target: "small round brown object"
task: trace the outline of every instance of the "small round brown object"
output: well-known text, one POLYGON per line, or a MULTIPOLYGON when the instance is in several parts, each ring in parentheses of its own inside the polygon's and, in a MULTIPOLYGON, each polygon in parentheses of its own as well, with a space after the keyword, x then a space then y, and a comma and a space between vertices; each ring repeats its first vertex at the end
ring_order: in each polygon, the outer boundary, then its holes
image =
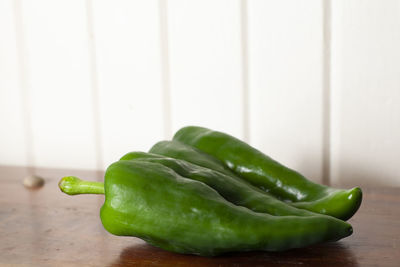
POLYGON ((43 178, 35 175, 29 175, 31 176, 27 176, 23 181, 24 186, 28 188, 39 188, 43 186, 45 181, 44 180, 43 178))

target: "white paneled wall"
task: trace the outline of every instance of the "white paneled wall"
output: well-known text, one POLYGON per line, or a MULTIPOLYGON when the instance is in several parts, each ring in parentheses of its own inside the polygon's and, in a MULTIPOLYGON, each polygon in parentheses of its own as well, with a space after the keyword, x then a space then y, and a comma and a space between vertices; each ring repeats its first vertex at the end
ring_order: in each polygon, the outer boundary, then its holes
POLYGON ((81 0, 64 1, 40 0, 36 1, 22 0, 20 5, 16 11, 22 21, 20 30, 24 36, 24 44, 19 52, 23 59, 27 69, 25 73, 26 85, 25 91, 30 110, 27 118, 31 123, 32 136, 29 141, 33 144, 33 151, 34 163, 40 166, 61 166, 69 168, 96 168, 96 158, 94 137, 92 97, 93 97, 89 63, 88 35, 86 9, 81 0))
POLYGON ((17 20, 15 12, 16 8, 16 4, 11 0, 1 0, 0 3, 0 123, 1 127, 0 134, 0 164, 17 164, 24 165, 28 164, 28 146, 26 142, 26 128, 24 124, 24 100, 26 99, 23 95, 19 59, 17 51, 17 35, 16 31, 17 25, 17 20))
POLYGON ((83 169, 103 169, 128 151, 137 150, 147 151, 156 141, 171 138, 175 131, 184 125, 200 125, 228 132, 247 141, 279 161, 303 173, 314 181, 338 184, 375 184, 400 185, 400 1, 320 0, 299 1, 293 0, 151 0, 147 1, 73 0, 0 0, 0 164, 83 169))
POLYGON ((240 0, 198 0, 194 1, 180 0, 168 1, 168 25, 170 60, 171 111, 172 127, 173 132, 186 125, 200 125, 230 132, 238 137, 242 137, 243 131, 242 83, 241 62, 240 0))
POLYGON ((249 2, 248 13, 249 20, 248 27, 249 52, 250 140, 251 144, 267 152, 272 157, 277 159, 282 163, 298 170, 314 180, 321 181, 322 177, 322 154, 323 150, 322 129, 323 118, 322 103, 323 38, 322 1, 317 0, 303 1, 292 0, 276 1, 268 1, 258 0, 249 2))
POLYGON ((333 62, 332 70, 332 178, 335 183, 391 184, 400 185, 400 1, 394 0, 381 1, 377 0, 370 0, 366 1, 356 0, 348 1, 332 1, 333 20, 332 27, 332 58, 333 62))
POLYGON ((95 51, 97 87, 98 92, 100 129, 99 133, 101 141, 102 168, 106 168, 110 164, 131 150, 139 150, 146 151, 156 142, 164 138, 163 108, 163 87, 162 80, 159 5, 157 0, 147 1, 99 1, 92 1, 92 20, 95 51))

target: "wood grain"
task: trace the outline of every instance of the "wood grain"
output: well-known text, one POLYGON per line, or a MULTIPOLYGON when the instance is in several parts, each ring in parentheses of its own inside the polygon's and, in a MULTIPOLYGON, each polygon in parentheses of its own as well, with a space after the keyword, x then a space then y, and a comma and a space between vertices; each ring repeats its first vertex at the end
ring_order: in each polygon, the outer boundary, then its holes
POLYGON ((328 243, 280 253, 257 252, 228 254, 212 258, 178 254, 167 252, 149 245, 137 238, 113 236, 105 231, 99 218, 99 209, 104 201, 104 196, 88 195, 70 197, 60 192, 57 186, 58 179, 65 175, 76 175, 86 179, 98 180, 103 174, 98 172, 46 169, 32 169, 2 166, 0 170, 0 265, 16 264, 42 266, 67 266, 71 265, 86 266, 149 266, 153 265, 172 266, 295 266, 397 266, 400 261, 400 188, 380 188, 374 189, 364 188, 365 197, 360 210, 350 221, 354 228, 354 235, 335 243, 328 243), (30 172, 45 178, 46 182, 45 186, 38 190, 29 190, 23 187, 22 180, 30 172))

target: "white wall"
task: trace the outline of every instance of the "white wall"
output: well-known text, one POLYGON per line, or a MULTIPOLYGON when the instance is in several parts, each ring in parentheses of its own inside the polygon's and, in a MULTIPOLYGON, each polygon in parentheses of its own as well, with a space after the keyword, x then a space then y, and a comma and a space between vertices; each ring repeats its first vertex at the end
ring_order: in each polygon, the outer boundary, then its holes
POLYGON ((331 100, 332 112, 332 181, 337 182, 343 182, 391 185, 400 185, 400 0, 371 0, 365 1, 357 0, 345 1, 332 1, 332 36, 332 96, 331 100))
POLYGON ((355 185, 400 185, 400 40, 400 1, 354 0, 323 1, 273 0, 151 0, 147 1, 65 0, 0 0, 0 164, 83 169, 103 169, 128 151, 137 150, 147 151, 158 140, 171 138, 175 131, 185 125, 200 125, 228 132, 247 141, 279 161, 303 173, 313 180, 326 183, 355 185))

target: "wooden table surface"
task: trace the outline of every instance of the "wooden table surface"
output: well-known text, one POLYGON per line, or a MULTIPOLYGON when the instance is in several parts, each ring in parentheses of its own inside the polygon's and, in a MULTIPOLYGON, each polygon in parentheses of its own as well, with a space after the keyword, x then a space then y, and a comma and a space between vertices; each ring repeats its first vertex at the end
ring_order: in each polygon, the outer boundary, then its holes
POLYGON ((99 211, 105 196, 95 195, 68 196, 58 191, 57 182, 61 176, 74 175, 87 179, 98 180, 103 176, 100 172, 40 169, 34 169, 0 166, 0 265, 59 266, 71 265, 76 266, 147 266, 151 265, 174 266, 288 266, 296 265, 307 266, 400 266, 400 188, 363 188, 364 198, 360 210, 350 221, 354 229, 353 235, 339 242, 322 244, 306 248, 277 253, 259 252, 237 253, 211 258, 171 253, 151 246, 138 238, 113 236, 103 229, 99 216, 99 211), (46 184, 39 190, 28 190, 22 184, 22 179, 32 172, 45 178, 46 184))

